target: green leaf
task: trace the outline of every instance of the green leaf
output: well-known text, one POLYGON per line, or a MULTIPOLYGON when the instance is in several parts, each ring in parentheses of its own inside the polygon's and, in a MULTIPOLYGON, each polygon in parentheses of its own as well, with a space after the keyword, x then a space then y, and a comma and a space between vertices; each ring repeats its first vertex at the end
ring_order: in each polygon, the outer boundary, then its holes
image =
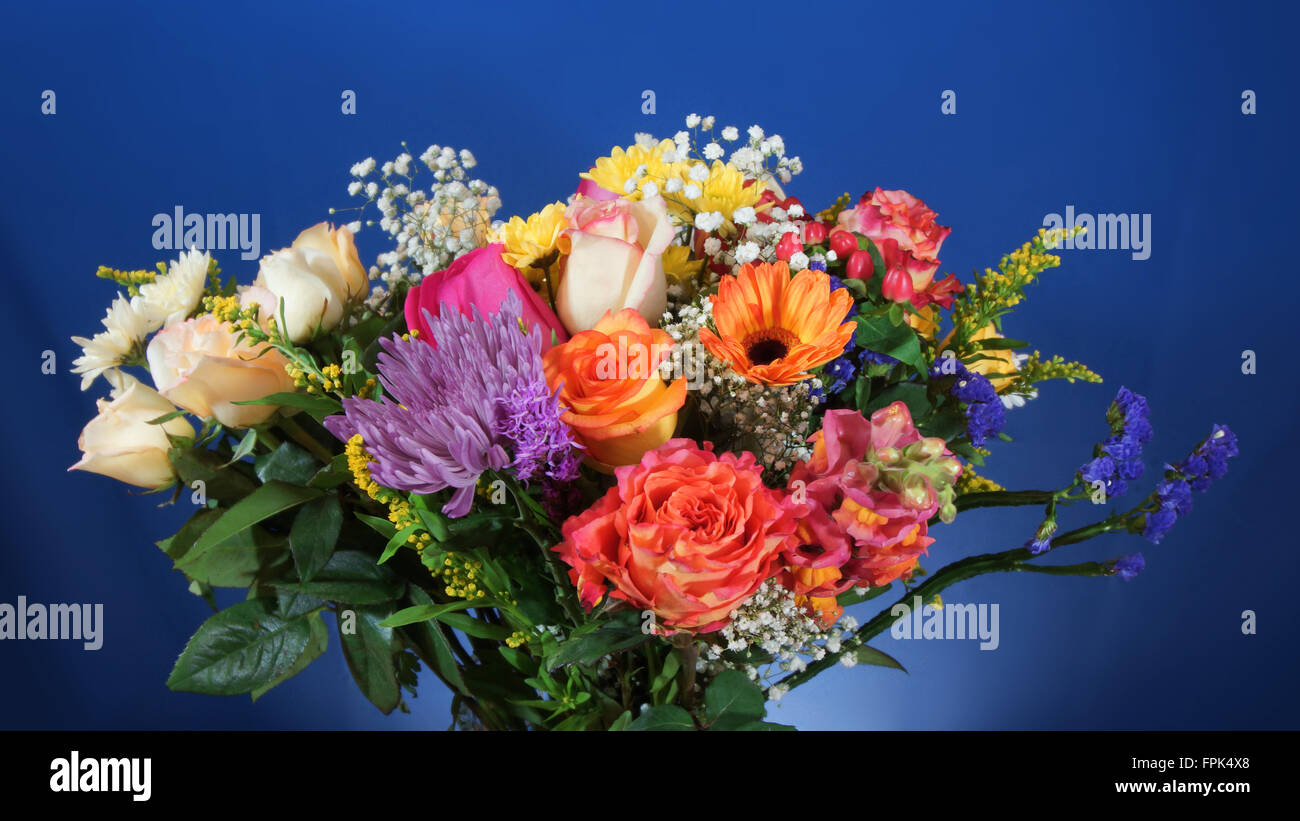
POLYGON ((445 542, 449 535, 446 517, 440 512, 417 507, 416 511, 424 526, 437 542, 445 542))
POLYGON ((322 489, 332 489, 350 480, 352 475, 347 462, 347 454, 339 453, 331 460, 330 464, 320 468, 307 483, 310 487, 322 489))
POLYGON ((325 396, 312 395, 303 393, 282 392, 272 394, 256 400, 240 401, 232 404, 249 405, 272 405, 302 409, 318 420, 330 415, 341 413, 342 407, 338 400, 325 396))
MULTIPOLYGON (((471 692, 463 677, 449 640, 438 624, 426 621, 414 623, 400 630, 421 650, 423 655, 437 673, 447 680, 450 685, 462 695, 469 696, 471 692)), ((409 588, 409 599, 417 606, 430 606, 434 603, 425 592, 412 584, 409 588)))
POLYGON ((355 513, 356 518, 364 523, 374 530, 387 540, 392 538, 397 531, 395 526, 390 520, 361 513, 355 513))
POLYGON ((854 653, 859 663, 864 664, 894 668, 907 673, 906 668, 891 656, 865 644, 855 649, 854 653))
POLYGON ((404 593, 404 583, 385 567, 378 566, 370 555, 357 551, 336 551, 310 581, 284 579, 268 582, 270 586, 281 589, 287 589, 321 597, 328 600, 363 605, 377 604, 398 599, 404 593))
POLYGON ((576 632, 567 640, 559 644, 558 648, 548 661, 547 669, 551 671, 570 664, 592 665, 605 656, 635 647, 649 639, 649 634, 642 632, 637 611, 624 611, 627 615, 622 614, 590 632, 580 634, 576 632))
POLYGON ((694 722, 689 713, 684 709, 676 705, 662 705, 649 708, 627 727, 628 730, 643 731, 687 731, 696 729, 694 722))
POLYGON ((252 691, 251 696, 254 703, 273 688, 302 672, 308 666, 323 654, 328 646, 329 631, 318 611, 314 616, 309 618, 310 631, 307 645, 291 667, 281 675, 252 691))
POLYGON ((624 710, 607 729, 610 731, 623 731, 628 729, 632 722, 632 714, 630 710, 624 710))
POLYGON ((156 425, 161 425, 173 419, 185 415, 187 411, 178 409, 149 420, 148 419, 147 424, 156 425))
POLYGON ((851 293, 855 300, 859 301, 866 298, 867 294, 867 290, 866 283, 859 279, 845 277, 841 281, 844 287, 851 293))
POLYGON ((882 282, 886 271, 885 264, 881 253, 875 243, 869 238, 859 236, 859 246, 862 247, 864 242, 866 250, 868 251, 873 261, 873 272, 876 282, 882 282))
POLYGON ((1006 338, 989 338, 975 341, 972 346, 979 350, 1003 350, 1027 347, 1029 343, 1025 341, 1021 340, 1006 338))
POLYGON ((745 724, 761 720, 765 713, 765 699, 761 689, 742 672, 735 670, 727 670, 716 676, 705 691, 705 710, 710 729, 723 730, 734 730, 745 724))
POLYGON ((320 466, 315 457, 299 446, 290 442, 284 442, 276 450, 258 457, 255 461, 255 470, 259 479, 265 483, 276 480, 295 485, 306 485, 316 474, 320 466))
POLYGON ((391 628, 400 627, 436 619, 443 614, 476 606, 474 602, 461 600, 444 604, 423 604, 405 608, 394 613, 382 622, 382 626, 391 628))
POLYGON ((932 407, 928 395, 927 388, 924 384, 912 382, 903 382, 891 386, 873 397, 865 407, 860 409, 864 416, 868 416, 875 411, 887 406, 895 401, 903 401, 914 420, 925 418, 929 414, 932 407))
MULTIPOLYGON (((382 712, 387 715, 395 709, 400 701, 400 689, 397 679, 394 655, 397 649, 392 629, 381 626, 380 622, 392 612, 389 607, 359 607, 348 605, 356 614, 354 633, 344 632, 342 617, 339 624, 340 640, 346 661, 354 679, 365 696, 382 712)), ((340 613, 346 607, 340 604, 340 613)))
MULTIPOLYGON (((243 530, 203 551, 191 550, 177 555, 174 567, 188 578, 215 587, 245 588, 260 580, 278 577, 288 568, 291 559, 283 538, 274 537, 261 527, 254 526, 243 530)), ((210 511, 219 515, 221 511, 210 511)))
POLYGON ((905 363, 920 371, 925 371, 925 362, 917 335, 913 329, 905 323, 894 325, 888 316, 872 316, 858 315, 856 321, 858 326, 855 336, 856 344, 860 347, 888 355, 905 363))
POLYGON ((745 724, 735 728, 736 731, 797 731, 797 728, 791 725, 762 721, 757 721, 745 724))
POLYGON ((652 695, 656 694, 674 680, 674 678, 680 668, 680 661, 677 652, 671 652, 665 657, 663 667, 652 683, 650 690, 652 695))
POLYGON ((454 613, 448 612, 438 616, 437 620, 470 636, 496 641, 500 641, 509 637, 513 631, 504 626, 488 624, 463 613, 454 613))
POLYGON ((321 491, 275 481, 263 485, 241 500, 223 514, 221 518, 209 527, 195 543, 188 560, 253 525, 284 511, 322 495, 321 491))
POLYGON ((376 563, 381 565, 387 562, 403 545, 407 544, 410 536, 423 528, 423 525, 416 523, 393 533, 376 563))
POLYGON ((289 543, 300 579, 307 583, 328 562, 338 540, 343 518, 343 512, 337 496, 327 495, 304 504, 296 515, 289 536, 289 543))
POLYGON ((216 500, 228 505, 254 491, 259 484, 247 473, 247 466, 241 464, 229 465, 215 452, 199 448, 185 447, 169 449, 168 459, 187 491, 193 491, 194 482, 202 480, 205 494, 209 501, 216 500))
POLYGON ((261 598, 241 602, 215 614, 203 623, 188 643, 169 676, 166 686, 175 691, 222 695, 250 693, 276 680, 292 669, 312 638, 309 613, 286 619, 277 614, 274 600, 261 598))
POLYGON ((227 463, 227 465, 240 461, 252 453, 257 441, 257 433, 256 429, 250 428, 233 452, 231 459, 227 463))

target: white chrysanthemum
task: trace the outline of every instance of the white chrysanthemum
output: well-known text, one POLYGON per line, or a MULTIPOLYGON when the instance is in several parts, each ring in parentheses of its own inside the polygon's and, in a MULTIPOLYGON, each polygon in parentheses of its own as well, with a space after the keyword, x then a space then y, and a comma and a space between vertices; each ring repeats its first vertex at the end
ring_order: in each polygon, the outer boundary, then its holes
POLYGON ((208 253, 191 250, 181 254, 179 259, 171 262, 167 274, 158 277, 154 282, 140 285, 139 296, 131 301, 136 311, 147 323, 149 332, 185 320, 198 306, 204 292, 210 260, 208 253))
POLYGON ((122 365, 139 347, 150 331, 146 321, 137 311, 133 303, 120 294, 109 307, 103 322, 106 330, 89 339, 82 337, 72 337, 72 341, 83 349, 83 354, 73 362, 73 373, 82 375, 81 390, 85 391, 93 382, 95 378, 122 365))

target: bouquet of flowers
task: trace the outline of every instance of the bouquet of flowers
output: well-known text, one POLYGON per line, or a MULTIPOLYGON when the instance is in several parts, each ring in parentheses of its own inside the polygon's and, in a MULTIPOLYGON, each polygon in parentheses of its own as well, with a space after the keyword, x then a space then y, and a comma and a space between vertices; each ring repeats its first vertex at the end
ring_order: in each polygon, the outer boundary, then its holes
POLYGON ((1153 434, 1144 397, 1123 387, 1100 419, 1095 451, 1051 490, 1005 490, 982 473, 1011 410, 1025 406, 1045 380, 1100 381, 1085 365, 1042 355, 1004 333, 1004 323, 1042 273, 1058 264, 1063 232, 1045 230, 966 283, 938 271, 948 228, 914 195, 877 188, 814 212, 784 191, 803 164, 760 127, 715 129, 714 118, 691 115, 671 140, 642 135, 577 175, 575 193, 528 216, 500 220, 498 189, 471 176, 473 154, 435 145, 379 165, 369 158, 351 168, 355 220, 337 228, 322 222, 260 260, 256 278, 242 286, 197 249, 152 270, 98 270, 123 288, 76 365, 84 390, 102 375, 113 391, 81 434, 78 469, 103 474, 197 507, 187 523, 157 545, 214 612, 181 652, 167 683, 174 690, 257 698, 322 655, 332 622, 358 688, 384 713, 401 708, 426 667, 454 692, 452 727, 501 729, 787 729, 766 719, 765 705, 834 664, 902 666, 870 643, 898 619, 893 606, 860 623, 844 610, 888 593, 937 606, 946 586, 982 573, 1020 571, 1129 579, 1144 567, 1141 553, 1076 564, 1043 563, 1050 553, 1101 534, 1127 531, 1158 543, 1238 451, 1232 431, 1217 425, 1130 507, 1117 502, 1144 473, 1143 449, 1153 434), (1002 553, 955 557, 941 528, 968 508, 1041 505, 1043 523, 1002 553), (1082 503, 1106 514, 1090 525, 1058 532, 1057 509, 1082 503), (388 247, 367 271, 353 236, 376 225, 388 247), (245 600, 218 610, 214 588, 248 588, 245 600), (949 563, 927 574, 930 556, 949 563))

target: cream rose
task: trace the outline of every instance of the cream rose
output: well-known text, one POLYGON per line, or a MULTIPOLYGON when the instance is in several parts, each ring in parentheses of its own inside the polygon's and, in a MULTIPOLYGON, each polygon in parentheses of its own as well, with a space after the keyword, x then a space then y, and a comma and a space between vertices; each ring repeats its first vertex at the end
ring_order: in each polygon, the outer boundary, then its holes
POLYGON ((84 456, 68 470, 81 470, 107 476, 129 484, 152 489, 164 487, 173 481, 174 475, 167 454, 171 446, 167 435, 191 437, 195 435, 194 428, 182 417, 176 417, 160 424, 149 424, 149 421, 174 411, 175 407, 157 392, 131 377, 123 375, 122 385, 112 391, 112 401, 98 400, 98 415, 87 424, 77 443, 84 456))
POLYGON ((149 343, 146 355, 155 384, 165 398, 200 417, 213 418, 229 428, 247 427, 265 422, 278 408, 270 405, 239 405, 235 402, 259 399, 274 393, 295 391, 295 384, 285 371, 286 358, 266 344, 256 346, 236 337, 235 329, 208 314, 162 329, 149 343))
POLYGON ((346 226, 334 230, 328 223, 319 223, 301 233, 289 248, 277 250, 262 258, 254 286, 274 295, 274 304, 261 306, 271 311, 278 321, 282 306, 286 333, 293 342, 302 342, 310 339, 318 327, 327 332, 339 323, 348 304, 363 299, 368 289, 367 274, 358 257, 352 234, 346 226))
POLYGON ((564 271, 557 289, 556 300, 557 315, 571 334, 594 328, 606 313, 633 307, 652 326, 657 326, 666 307, 666 282, 662 258, 673 237, 673 229, 663 198, 656 196, 633 202, 623 198, 600 201, 578 196, 565 214, 572 227, 561 236, 558 247, 566 256, 564 271))

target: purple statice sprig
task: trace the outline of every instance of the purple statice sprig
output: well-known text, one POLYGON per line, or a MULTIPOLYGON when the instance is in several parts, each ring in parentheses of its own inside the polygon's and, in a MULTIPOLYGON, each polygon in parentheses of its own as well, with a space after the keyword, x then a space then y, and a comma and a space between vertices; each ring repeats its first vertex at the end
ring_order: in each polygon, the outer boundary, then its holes
POLYGON ((1130 581, 1145 569, 1145 561, 1142 553, 1138 552, 1120 557, 1109 562, 1105 565, 1109 574, 1119 577, 1125 581, 1130 581))
POLYGON ((1005 427, 1005 409, 992 384, 984 375, 971 371, 962 362, 946 357, 942 363, 936 362, 931 371, 931 378, 951 377, 953 381, 948 390, 949 395, 965 406, 968 438, 973 445, 981 446, 991 437, 997 436, 1005 427))
POLYGON ((1142 514, 1138 520, 1144 538, 1157 545, 1171 529, 1178 519, 1188 514, 1192 508, 1192 492, 1206 492, 1214 480, 1221 478, 1227 473, 1227 460, 1239 454, 1237 437, 1227 426, 1216 424, 1209 435, 1183 460, 1177 463, 1166 465, 1165 477, 1139 509, 1142 514))
POLYGON ((1144 472, 1142 457, 1143 446, 1152 439, 1153 431, 1150 421, 1150 410, 1145 398, 1122 386, 1107 411, 1107 420, 1112 433, 1094 448, 1093 458, 1078 469, 1078 479, 1091 486, 1101 481, 1107 498, 1122 496, 1128 491, 1128 482, 1140 478, 1144 472))

